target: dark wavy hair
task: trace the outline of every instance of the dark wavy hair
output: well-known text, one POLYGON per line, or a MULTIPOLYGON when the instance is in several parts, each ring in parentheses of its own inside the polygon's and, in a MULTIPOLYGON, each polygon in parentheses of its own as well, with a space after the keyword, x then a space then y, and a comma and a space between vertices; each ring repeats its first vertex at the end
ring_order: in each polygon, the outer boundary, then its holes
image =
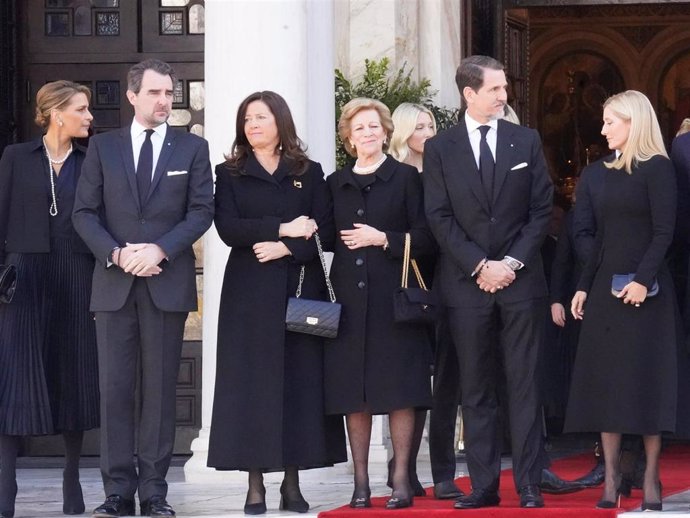
POLYGON ((276 151, 281 157, 290 161, 294 164, 290 171, 289 175, 301 175, 307 170, 309 160, 306 154, 304 143, 298 138, 292 116, 288 106, 283 97, 272 91, 262 91, 253 93, 243 100, 238 108, 236 122, 236 136, 229 155, 225 155, 227 165, 236 170, 239 174, 243 174, 243 169, 247 159, 253 151, 245 133, 245 117, 249 104, 255 101, 262 101, 267 105, 274 117, 278 131, 279 141, 276 151))

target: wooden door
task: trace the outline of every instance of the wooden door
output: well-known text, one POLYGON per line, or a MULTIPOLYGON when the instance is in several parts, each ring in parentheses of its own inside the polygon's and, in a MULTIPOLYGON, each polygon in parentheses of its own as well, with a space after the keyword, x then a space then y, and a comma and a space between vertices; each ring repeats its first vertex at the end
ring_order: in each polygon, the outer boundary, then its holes
MULTIPOLYGON (((153 57, 171 62, 177 73, 172 114, 168 122, 172 125, 203 136, 204 112, 204 0, 25 0, 17 3, 17 32, 21 50, 13 55, 24 66, 13 90, 18 106, 16 141, 24 141, 41 135, 41 131, 33 122, 35 92, 46 82, 58 79, 69 79, 89 86, 92 91, 93 131, 97 133, 128 125, 133 117, 133 110, 126 97, 126 75, 130 66, 145 59, 153 57)), ((196 437, 201 426, 201 379, 202 351, 199 313, 190 314, 186 330, 177 389, 177 435, 175 453, 189 453, 191 440, 196 437)), ((63 450, 60 438, 42 437, 27 440, 23 452, 29 455, 60 455, 63 450)), ((87 433, 84 454, 98 454, 98 430, 87 433)), ((197 254, 197 284, 201 286, 202 268, 200 243, 194 246, 197 254)), ((0 10, 0 21, 9 13, 0 10)))

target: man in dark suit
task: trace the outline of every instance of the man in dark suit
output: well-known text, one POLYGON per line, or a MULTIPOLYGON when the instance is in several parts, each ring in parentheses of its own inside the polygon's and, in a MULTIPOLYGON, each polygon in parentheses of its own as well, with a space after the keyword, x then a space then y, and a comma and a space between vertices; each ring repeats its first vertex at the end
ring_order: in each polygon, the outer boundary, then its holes
POLYGON ((76 229, 96 257, 91 305, 96 317, 101 398, 101 469, 107 500, 92 513, 97 517, 111 517, 135 514, 134 495, 138 490, 142 516, 174 516, 174 509, 166 502, 167 490, 166 475, 172 455, 175 432, 175 393, 185 321, 189 312, 197 309, 195 261, 192 245, 210 226, 213 216, 213 187, 207 142, 194 135, 173 130, 166 123, 172 108, 174 71, 168 64, 157 60, 147 60, 132 67, 129 72, 127 98, 134 107, 134 120, 129 127, 91 137, 77 190, 73 220, 76 229), (140 405, 135 405, 135 388, 139 383, 140 405), (136 442, 138 473, 133 461, 136 442), (135 441, 135 424, 138 420, 138 433, 135 441), (135 407, 141 410, 135 418, 135 407))
POLYGON ((547 170, 540 139, 536 131, 501 120, 507 98, 507 83, 502 64, 487 56, 471 56, 461 62, 456 75, 456 82, 467 109, 459 124, 426 142, 424 157, 425 204, 428 222, 439 244, 438 283, 442 299, 448 308, 450 325, 459 360, 467 461, 472 483, 472 494, 458 498, 454 507, 461 509, 499 505, 500 443, 496 390, 498 355, 502 357, 506 377, 515 484, 523 507, 542 507, 543 503, 539 487, 543 465, 540 402, 537 369, 545 317, 547 288, 539 251, 549 224, 553 189, 547 170))

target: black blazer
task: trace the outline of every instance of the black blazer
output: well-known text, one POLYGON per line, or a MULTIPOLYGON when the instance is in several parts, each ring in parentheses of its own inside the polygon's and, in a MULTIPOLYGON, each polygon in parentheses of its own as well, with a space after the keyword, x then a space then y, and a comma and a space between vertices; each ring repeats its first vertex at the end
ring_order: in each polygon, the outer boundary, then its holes
POLYGON ((442 296, 447 305, 453 307, 475 307, 489 304, 493 296, 511 302, 547 296, 547 289, 540 253, 540 248, 546 234, 551 212, 553 188, 547 169, 539 136, 536 131, 502 120, 498 120, 496 159, 493 199, 489 202, 483 188, 464 120, 427 141, 425 146, 423 175, 427 221, 439 245, 440 251, 437 276, 442 296), (516 280, 506 289, 492 295, 480 290, 471 274, 484 257, 494 260, 501 260, 505 255, 518 259, 526 266, 517 273, 516 280))
POLYGON ((138 194, 130 131, 128 127, 97 135, 91 138, 78 185, 73 216, 74 226, 96 257, 91 304, 91 311, 116 311, 124 305, 135 277, 107 263, 111 250, 127 243, 157 243, 167 255, 167 260, 161 263, 164 271, 158 275, 145 278, 152 298, 157 307, 164 311, 192 311, 197 309, 195 261, 192 245, 209 227, 213 218, 213 183, 207 142, 196 135, 168 128, 147 199, 141 207, 138 194))
MULTIPOLYGON (((50 253, 50 193, 48 189, 48 164, 41 138, 29 142, 7 146, 4 151, 0 160, 0 263, 4 262, 6 254, 11 252, 24 253, 50 253)), ((76 158, 76 175, 80 175, 86 149, 75 142, 72 155, 76 158)), ((76 253, 90 253, 89 249, 73 229, 72 236, 72 247, 76 253)))

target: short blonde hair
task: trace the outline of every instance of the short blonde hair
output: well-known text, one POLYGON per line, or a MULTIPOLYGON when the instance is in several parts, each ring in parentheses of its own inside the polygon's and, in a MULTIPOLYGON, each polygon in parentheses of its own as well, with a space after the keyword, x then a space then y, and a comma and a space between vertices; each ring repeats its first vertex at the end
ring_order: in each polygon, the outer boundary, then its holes
POLYGON ((351 121, 358 112, 365 110, 375 110, 378 114, 383 128, 387 137, 383 145, 383 151, 386 152, 393 133, 394 126, 392 120, 389 108, 380 101, 373 99, 360 97, 350 100, 343 108, 338 124, 338 134, 347 152, 352 156, 357 157, 356 150, 351 146, 349 138, 351 134, 351 121))
POLYGON ((433 113, 427 108, 419 104, 407 103, 402 103, 393 111, 392 118, 394 129, 390 144, 390 153, 397 161, 404 162, 409 153, 409 148, 407 142, 414 132, 416 128, 418 118, 420 113, 426 113, 430 117, 435 135, 437 132, 437 125, 433 113))
POLYGON ((51 117, 52 110, 62 110, 67 106, 74 95, 82 93, 87 97, 87 101, 91 102, 91 90, 86 86, 66 80, 57 80, 43 85, 38 91, 36 96, 35 123, 40 127, 45 129, 50 125, 51 117))
POLYGON ((625 121, 629 122, 630 127, 627 142, 619 157, 610 162, 604 162, 607 168, 623 169, 631 175, 633 165, 647 160, 656 155, 661 155, 668 158, 659 124, 654 110, 649 100, 643 93, 633 90, 627 90, 608 98, 602 108, 609 108, 616 116, 625 121))

